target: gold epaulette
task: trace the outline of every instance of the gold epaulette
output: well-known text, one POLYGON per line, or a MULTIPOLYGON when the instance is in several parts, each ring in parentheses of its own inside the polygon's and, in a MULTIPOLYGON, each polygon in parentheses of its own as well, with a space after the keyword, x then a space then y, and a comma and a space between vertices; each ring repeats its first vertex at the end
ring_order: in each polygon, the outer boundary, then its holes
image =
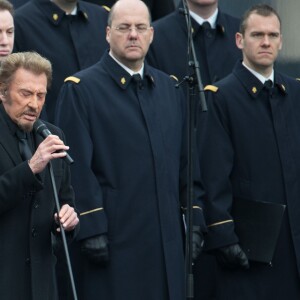
POLYGON ((174 75, 170 75, 170 79, 171 78, 178 82, 178 78, 174 75))
POLYGON ((218 87, 217 87, 213 85, 207 85, 206 87, 205 85, 204 91, 208 91, 217 92, 218 91, 218 87))
POLYGON ((72 76, 67 77, 64 81, 65 82, 70 81, 74 82, 78 84, 80 81, 80 79, 76 77, 72 76))
POLYGON ((101 6, 108 12, 110 12, 110 8, 108 6, 104 5, 101 6))

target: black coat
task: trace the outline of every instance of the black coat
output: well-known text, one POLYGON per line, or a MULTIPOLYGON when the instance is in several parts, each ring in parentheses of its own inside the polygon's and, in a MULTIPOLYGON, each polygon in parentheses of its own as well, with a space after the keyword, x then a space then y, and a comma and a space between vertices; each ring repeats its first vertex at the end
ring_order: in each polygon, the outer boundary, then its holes
MULTIPOLYGON (((23 162, 19 152, 17 140, 9 128, 5 119, 5 114, 1 104, 0 123, 1 132, 0 139, 0 267, 1 271, 0 282, 1 299, 28 300, 56 300, 56 295, 54 265, 56 260, 52 252, 51 233, 54 229, 54 219, 55 205, 49 172, 47 168, 35 177, 30 169, 27 161, 23 162)), ((52 162, 59 199, 61 205, 67 203, 74 206, 74 194, 70 182, 69 169, 62 160, 56 160, 52 162)), ((63 138, 62 131, 52 125, 47 124, 51 131, 63 138)), ((34 135, 36 146, 42 141, 42 137, 34 135)))
POLYGON ((51 61, 53 69, 53 80, 52 85, 47 94, 45 107, 47 112, 43 111, 43 117, 52 122, 54 118, 57 96, 65 78, 84 68, 88 67, 97 62, 108 47, 106 40, 106 29, 108 12, 102 8, 93 4, 79 1, 77 7, 78 11, 76 16, 68 16, 57 6, 52 2, 48 0, 33 0, 16 10, 14 18, 15 26, 15 52, 26 51, 35 51, 51 61))
MULTIPOLYGON (((237 60, 242 57, 241 52, 236 46, 235 41, 235 34, 239 29, 239 20, 227 14, 223 13, 219 10, 217 18, 217 26, 215 30, 210 30, 210 34, 205 36, 205 47, 202 40, 203 32, 200 25, 192 18, 193 38, 195 50, 200 67, 201 76, 203 85, 210 84, 223 78, 231 72, 234 65, 237 60)), ((147 56, 147 60, 150 65, 178 78, 180 80, 192 73, 188 66, 188 60, 187 56, 188 48, 188 40, 187 27, 184 15, 180 12, 180 8, 171 14, 153 23, 154 31, 154 39, 151 45, 147 56)))
POLYGON ((232 74, 216 84, 216 87, 206 87, 212 91, 207 92, 208 111, 200 117, 199 139, 200 160, 204 185, 208 198, 205 210, 209 231, 207 236, 206 245, 208 249, 214 249, 238 242, 239 238, 235 232, 234 219, 231 213, 231 208, 234 201, 242 198, 262 202, 285 204, 286 209, 279 238, 272 263, 272 267, 266 264, 250 262, 250 269, 246 271, 220 269, 217 291, 217 299, 251 299, 261 300, 284 299, 300 299, 300 237, 299 233, 300 219, 300 135, 300 104, 299 100, 300 88, 299 82, 275 71, 275 88, 269 93, 258 79, 239 62, 236 66, 232 74))
MULTIPOLYGON (((108 233, 111 261, 107 267, 96 266, 87 262, 84 256, 79 253, 74 262, 80 270, 76 272, 81 299, 98 299, 99 295, 106 300, 131 299, 182 300, 184 296, 184 251, 181 206, 185 206, 185 171, 186 161, 183 156, 182 146, 185 124, 184 102, 171 79, 161 72, 146 65, 144 82, 137 86, 129 74, 106 53, 99 63, 77 74, 64 84, 58 100, 58 123, 66 133, 72 154, 77 163, 72 170, 72 178, 81 215, 81 228, 78 239, 82 239, 102 233, 108 233)), ((202 211, 197 201, 194 208, 196 222, 202 222, 202 211)))

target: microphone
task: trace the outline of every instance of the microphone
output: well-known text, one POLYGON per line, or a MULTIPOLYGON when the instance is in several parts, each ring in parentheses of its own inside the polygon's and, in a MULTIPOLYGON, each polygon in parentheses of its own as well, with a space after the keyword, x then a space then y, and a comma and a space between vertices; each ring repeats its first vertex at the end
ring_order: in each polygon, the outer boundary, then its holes
MULTIPOLYGON (((45 124, 39 119, 38 120, 37 119, 33 125, 33 129, 36 133, 40 135, 44 138, 52 134, 45 124)), ((70 156, 67 152, 65 157, 62 157, 66 163, 70 165, 70 164, 74 163, 74 161, 70 156)), ((63 152, 65 151, 60 151, 63 152)))

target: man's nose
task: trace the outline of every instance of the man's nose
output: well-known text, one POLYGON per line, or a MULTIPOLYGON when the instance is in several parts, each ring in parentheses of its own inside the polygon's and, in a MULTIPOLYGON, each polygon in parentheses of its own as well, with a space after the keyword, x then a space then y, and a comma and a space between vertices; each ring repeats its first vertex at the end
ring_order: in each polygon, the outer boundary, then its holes
POLYGON ((269 45, 270 43, 270 38, 267 34, 265 35, 264 36, 262 42, 263 45, 269 45))

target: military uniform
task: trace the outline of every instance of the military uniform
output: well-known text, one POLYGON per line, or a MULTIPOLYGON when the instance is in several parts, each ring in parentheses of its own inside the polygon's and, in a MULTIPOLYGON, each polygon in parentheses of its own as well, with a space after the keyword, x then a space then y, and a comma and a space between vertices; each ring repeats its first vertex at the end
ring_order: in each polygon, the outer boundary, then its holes
MULTIPOLYGON (((76 162, 72 170, 72 179, 76 194, 77 203, 81 216, 81 229, 78 236, 80 240, 106 232, 109 239, 110 262, 107 268, 91 264, 78 252, 75 261, 80 299, 97 299, 116 300, 121 299, 144 300, 182 300, 184 296, 184 252, 182 218, 180 207, 186 193, 184 186, 186 160, 182 159, 182 139, 185 123, 184 102, 179 90, 174 88, 174 83, 168 76, 145 64, 144 79, 138 83, 107 53, 100 62, 68 79, 62 88, 58 101, 57 123, 66 131, 71 154, 76 162)), ((194 207, 194 224, 203 225, 202 210, 197 202, 194 207)))
POLYGON ((300 89, 298 81, 276 72, 274 87, 270 91, 248 70, 239 62, 234 69, 233 73, 215 85, 206 87, 207 93, 208 111, 200 117, 199 140, 200 160, 204 185, 208 198, 205 210, 209 230, 206 241, 206 247, 210 250, 239 242, 239 238, 235 232, 234 220, 231 213, 231 209, 234 199, 246 199, 260 202, 264 201, 274 203, 285 204, 286 208, 279 238, 272 263, 272 267, 266 264, 250 261, 250 270, 232 270, 220 269, 216 299, 270 300, 275 299, 300 299, 300 283, 299 279, 300 263, 300 237, 299 233, 300 207, 299 197, 300 193, 300 122, 300 104, 298 100, 300 89))
MULTIPOLYGON (((218 12, 215 29, 204 29, 191 17, 193 36, 193 40, 198 61, 203 85, 210 84, 224 77, 230 73, 236 61, 242 57, 241 51, 236 47, 235 40, 235 34, 239 29, 239 20, 219 10, 218 12)), ((169 15, 153 23, 155 33, 155 37, 148 52, 147 59, 150 65, 176 77, 181 80, 188 75, 192 75, 194 70, 188 67, 188 33, 187 26, 184 14, 179 10, 182 10, 182 4, 180 4, 178 9, 169 15)), ((214 276, 215 263, 213 257, 202 254, 199 258, 194 267, 195 281, 195 299, 212 299, 215 291, 215 274, 214 276)))
MULTIPOLYGON (((201 26, 192 18, 193 38, 196 54, 200 65, 200 69, 203 85, 210 84, 224 77, 230 73, 236 61, 242 57, 240 50, 236 47, 235 40, 235 34, 239 29, 239 20, 222 12, 219 10, 216 23, 216 29, 208 29, 205 33, 201 26)), ((182 4, 176 11, 169 15, 153 23, 155 31, 155 38, 151 45, 147 56, 147 60, 150 65, 176 77, 180 80, 191 73, 188 67, 188 60, 187 56, 188 48, 188 34, 186 22, 184 14, 180 11, 182 4)))
POLYGON ((17 10, 14 17, 15 27, 15 52, 26 51, 35 51, 51 61, 53 68, 53 80, 51 89, 48 92, 46 99, 46 113, 42 115, 50 121, 54 121, 54 116, 57 96, 64 79, 68 76, 97 62, 108 47, 105 37, 106 35, 105 30, 107 23, 108 12, 101 7, 88 3, 79 1, 77 8, 77 15, 68 15, 51 1, 47 0, 32 0, 17 10))

